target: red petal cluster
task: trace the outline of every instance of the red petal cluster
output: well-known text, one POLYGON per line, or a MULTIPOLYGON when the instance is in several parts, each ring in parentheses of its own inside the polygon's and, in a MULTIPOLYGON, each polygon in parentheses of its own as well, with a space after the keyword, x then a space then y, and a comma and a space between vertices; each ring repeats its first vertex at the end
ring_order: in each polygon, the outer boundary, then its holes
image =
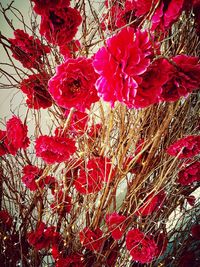
POLYGON ((166 196, 165 192, 163 191, 162 191, 155 195, 155 193, 151 193, 147 198, 140 208, 139 208, 135 214, 138 216, 140 216, 139 215, 144 217, 150 215, 154 212, 159 210, 162 206, 164 204, 164 200, 166 196))
POLYGON ((92 251, 100 251, 102 246, 104 242, 104 238, 102 238, 103 233, 102 232, 98 227, 97 229, 92 231, 92 230, 86 227, 80 232, 79 231, 79 236, 81 244, 88 249, 92 251))
POLYGON ((42 44, 39 39, 35 38, 32 36, 30 36, 22 30, 18 29, 14 31, 15 38, 13 39, 9 39, 11 46, 10 48, 13 54, 12 56, 16 59, 20 61, 25 68, 35 68, 37 69, 39 65, 43 65, 43 62, 42 57, 46 54, 50 52, 50 48, 49 47, 42 44))
POLYGON ((57 212, 58 213, 62 215, 62 214, 69 213, 71 209, 72 205, 71 207, 71 197, 69 196, 61 190, 60 190, 54 194, 54 203, 51 204, 51 206, 52 210, 57 212))
POLYGON ((42 189, 44 186, 42 180, 38 182, 40 183, 37 186, 36 180, 42 175, 43 171, 37 167, 36 166, 28 165, 23 168, 23 174, 22 181, 26 186, 28 188, 32 191, 34 191, 38 189, 38 187, 39 185, 42 189))
POLYGON ((172 144, 167 148, 167 153, 172 156, 178 156, 179 159, 190 158, 200 153, 200 136, 187 136, 184 138, 180 139, 172 144))
POLYGON ((157 250, 158 250, 157 246, 155 242, 152 238, 145 236, 144 233, 137 229, 133 229, 128 232, 126 238, 126 246, 129 251, 131 256, 134 261, 137 261, 141 263, 150 263, 154 258, 157 254, 157 250))
POLYGON ((103 182, 110 182, 114 178, 115 172, 112 168, 112 165, 109 159, 101 157, 102 158, 96 158, 90 159, 86 165, 87 166, 81 166, 79 170, 78 176, 74 183, 76 190, 82 194, 88 194, 97 192, 101 190, 103 185, 103 182))
POLYGON ((86 108, 90 108, 91 104, 99 100, 95 87, 95 83, 97 78, 97 76, 93 69, 91 60, 83 57, 81 57, 74 59, 69 59, 62 64, 57 67, 56 73, 54 77, 49 80, 49 91, 56 102, 60 106, 64 108, 70 108, 74 107, 80 111, 84 111, 86 108))
POLYGON ((183 169, 178 173, 178 178, 177 182, 184 186, 188 185, 194 183, 192 182, 200 181, 200 162, 198 161, 199 162, 195 162, 183 169))
POLYGON ((52 0, 54 1, 50 0, 32 0, 30 1, 34 2, 35 6, 34 5, 34 10, 37 14, 41 15, 47 12, 47 10, 58 8, 64 8, 69 6, 70 4, 70 0, 52 0))
POLYGON ((41 136, 37 139, 36 140, 35 151, 36 149, 36 156, 41 157, 45 162, 49 164, 60 163, 66 161, 76 150, 75 141, 71 139, 63 137, 46 136, 45 134, 45 136, 41 136))
MULTIPOLYGON (((89 119, 87 113, 78 111, 75 111, 72 116, 71 118, 70 125, 68 129, 70 132, 76 136, 77 134, 80 135, 84 134, 87 128, 87 124, 89 119)), ((65 116, 67 117, 69 113, 69 110, 66 110, 65 112, 65 116)))
POLYGON ((42 13, 41 19, 40 30, 40 34, 44 36, 49 42, 60 46, 71 41, 75 35, 80 24, 82 20, 80 15, 78 11, 77 10, 70 7, 66 7, 56 6, 56 8, 54 8, 46 9, 46 12, 42 13))
POLYGON ((117 34, 111 38, 106 41, 107 46, 100 49, 96 54, 93 63, 94 67, 96 71, 100 76, 96 83, 96 86, 99 94, 105 101, 109 101, 111 103, 112 107, 117 100, 125 104, 130 108, 135 107, 135 97, 138 91, 139 85, 142 81, 141 75, 145 72, 150 64, 150 57, 152 54, 152 49, 151 44, 149 40, 147 32, 143 32, 139 31, 135 32, 132 28, 125 28, 117 34))
POLYGON ((117 213, 113 213, 111 214, 107 214, 106 217, 106 223, 108 227, 108 229, 111 233, 112 237, 116 240, 117 240, 121 239, 124 234, 126 225, 125 224, 126 216, 120 215, 117 213))
POLYGON ((20 89, 27 95, 27 99, 26 102, 29 108, 39 109, 40 108, 45 108, 43 109, 50 107, 52 104, 52 99, 47 89, 47 84, 48 78, 46 74, 44 73, 40 74, 37 74, 31 75, 26 79, 22 80, 21 84, 20 85, 20 89))

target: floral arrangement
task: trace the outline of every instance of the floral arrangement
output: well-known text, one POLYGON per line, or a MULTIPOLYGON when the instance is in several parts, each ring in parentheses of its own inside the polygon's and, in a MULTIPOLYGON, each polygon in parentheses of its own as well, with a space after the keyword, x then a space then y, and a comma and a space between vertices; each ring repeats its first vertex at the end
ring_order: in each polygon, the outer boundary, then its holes
POLYGON ((9 63, 2 62, 0 66, 1 78, 1 89, 17 89, 23 96, 23 102, 18 110, 11 110, 12 116, 1 119, 0 136, 0 256, 1 266, 54 266, 58 267, 105 266, 166 266, 179 267, 200 266, 200 203, 199 199, 200 173, 199 97, 200 79, 200 0, 108 0, 104 1, 68 0, 30 0, 30 22, 25 21, 23 15, 15 6, 15 0, 6 5, 0 4, 1 14, 13 32, 12 37, 1 31, 0 42, 9 63), (17 29, 12 18, 13 14, 22 27, 17 29))

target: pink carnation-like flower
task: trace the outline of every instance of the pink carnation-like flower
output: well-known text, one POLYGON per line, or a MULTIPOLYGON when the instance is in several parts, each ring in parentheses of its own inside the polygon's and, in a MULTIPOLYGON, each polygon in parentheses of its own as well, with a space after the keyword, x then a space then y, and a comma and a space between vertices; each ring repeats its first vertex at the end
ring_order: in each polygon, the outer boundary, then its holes
POLYGON ((139 215, 144 217, 150 215, 154 212, 160 209, 164 203, 164 200, 166 196, 164 191, 162 191, 158 193, 159 194, 152 193, 147 197, 145 201, 137 211, 136 213, 135 213, 138 217, 139 215))
POLYGON ((147 32, 143 32, 139 31, 135 32, 132 28, 125 28, 118 33, 114 36, 110 38, 106 41, 107 46, 100 49, 96 54, 93 63, 94 67, 96 71, 100 76, 96 83, 97 90, 99 95, 106 101, 110 102, 112 107, 116 101, 121 102, 125 104, 130 108, 135 107, 135 98, 139 85, 142 81, 141 75, 145 72, 150 64, 150 57, 152 54, 152 49, 151 44, 149 40, 147 32))
POLYGON ((200 136, 187 136, 183 138, 182 138, 170 145, 167 149, 167 153, 172 156, 178 156, 179 159, 190 158, 195 156, 199 154, 200 152, 200 136))
POLYGON ((49 84, 49 91, 56 102, 60 106, 67 109, 72 107, 76 108, 80 111, 84 111, 86 108, 90 108, 91 104, 99 100, 95 87, 95 84, 97 76, 93 69, 91 60, 83 57, 73 59, 69 59, 62 64, 58 66, 56 72, 55 76, 50 79, 49 84))
POLYGON ((111 233, 112 237, 116 240, 117 240, 121 239, 124 234, 126 225, 125 224, 126 216, 120 215, 118 213, 114 212, 114 213, 106 215, 106 224, 108 225, 108 229, 111 233))
POLYGON ((82 20, 80 15, 78 11, 77 10, 70 7, 61 8, 57 7, 58 8, 52 8, 50 9, 46 12, 42 14, 40 28, 40 34, 46 38, 50 43, 55 44, 61 46, 66 43, 70 42, 74 37, 82 20))
POLYGON ((192 182, 200 181, 200 162, 198 161, 199 162, 195 162, 183 169, 178 173, 178 178, 177 182, 184 186, 188 185, 194 183, 192 182))
POLYGON ((86 227, 81 231, 80 230, 79 236, 81 244, 88 249, 92 251, 100 251, 101 248, 104 242, 104 238, 102 238, 103 232, 98 228, 92 231, 92 230, 86 227))
POLYGON ((39 183, 39 186, 38 184, 37 186, 36 180, 41 176, 43 171, 37 167, 36 166, 28 165, 23 168, 23 174, 22 181, 26 186, 28 188, 32 191, 34 191, 38 189, 38 186, 42 187, 43 188, 44 186, 41 180, 39 183))
POLYGON ((16 59, 20 61, 25 68, 34 68, 38 69, 39 65, 43 65, 43 59, 42 59, 44 55, 50 52, 50 48, 49 47, 42 44, 39 39, 35 38, 32 36, 30 36, 22 30, 18 29, 14 31, 15 38, 13 39, 9 39, 11 46, 10 48, 13 54, 12 56, 16 59))
POLYGON ((30 1, 34 2, 35 6, 34 5, 34 10, 37 14, 41 15, 48 11, 49 9, 62 8, 68 7, 70 4, 70 0, 52 0, 54 1, 50 0, 32 0, 30 1))
POLYGON ((185 55, 179 55, 177 56, 172 58, 172 59, 178 67, 175 67, 171 65, 171 70, 168 71, 169 79, 163 84, 162 88, 162 92, 160 98, 163 101, 174 101, 178 100, 181 96, 188 96, 188 94, 194 90, 199 88, 200 87, 200 83, 199 79, 200 75, 200 65, 198 62, 198 58, 185 55))
POLYGON ((6 131, 0 130, 0 156, 3 156, 7 154, 8 152, 9 154, 9 152, 5 143, 6 137, 6 131))
POLYGON ((63 137, 58 137, 48 136, 44 135, 46 136, 40 136, 36 141, 35 149, 36 151, 36 156, 41 157, 45 162, 49 164, 60 163, 65 161, 69 159, 69 158, 76 150, 75 141, 71 139, 63 137))
POLYGON ((39 109, 40 108, 45 108, 43 109, 50 107, 52 104, 52 99, 47 89, 47 84, 48 78, 47 78, 45 73, 41 74, 37 74, 31 75, 26 79, 22 80, 21 84, 20 85, 20 89, 27 95, 27 99, 26 102, 29 108, 39 109))
POLYGON ((29 139, 27 136, 28 131, 27 126, 23 124, 21 120, 17 116, 13 116, 6 124, 6 135, 5 144, 10 154, 15 155, 20 148, 26 149, 28 147, 29 143, 29 139))
POLYGON ((154 258, 157 254, 157 250, 158 250, 157 246, 154 240, 149 237, 145 236, 143 232, 142 232, 138 229, 133 229, 128 232, 126 238, 126 246, 129 251, 131 256, 134 261, 137 261, 141 263, 150 263, 154 258))

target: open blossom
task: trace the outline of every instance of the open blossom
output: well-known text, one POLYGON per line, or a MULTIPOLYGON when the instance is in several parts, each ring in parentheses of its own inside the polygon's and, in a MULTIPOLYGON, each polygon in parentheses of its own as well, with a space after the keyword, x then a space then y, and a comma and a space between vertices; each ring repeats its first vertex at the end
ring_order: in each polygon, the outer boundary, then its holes
POLYGON ((25 68, 35 68, 37 69, 39 65, 43 65, 43 61, 42 59, 44 55, 50 52, 50 48, 47 46, 42 44, 39 39, 35 38, 32 36, 30 36, 22 30, 18 29, 14 31, 15 38, 13 39, 9 39, 11 46, 10 48, 13 54, 12 55, 15 59, 19 60, 25 68))
POLYGON ((143 232, 142 232, 138 229, 133 229, 128 232, 126 238, 126 246, 129 251, 131 256, 134 261, 137 261, 141 263, 150 263, 154 258, 157 254, 157 246, 154 240, 151 238, 147 236, 145 236, 143 232))
POLYGON ((46 12, 50 9, 59 8, 64 8, 69 6, 70 4, 70 0, 52 0, 54 1, 50 0, 30 0, 35 3, 34 7, 34 11, 38 14, 41 15, 46 12))
POLYGON ((113 213, 111 214, 107 214, 106 217, 106 224, 108 225, 108 229, 111 233, 112 237, 116 240, 117 240, 121 239, 124 234, 126 225, 125 224, 126 216, 120 215, 117 213, 113 213))
POLYGON ((73 107, 83 112, 86 108, 90 108, 91 104, 99 100, 95 87, 95 84, 97 76, 93 68, 91 60, 83 57, 78 57, 80 58, 66 60, 65 62, 57 67, 56 74, 50 79, 49 84, 49 91, 56 102, 60 106, 67 109, 73 107))
POLYGON ((178 178, 177 182, 184 186, 188 185, 194 183, 192 182, 200 181, 200 162, 198 161, 199 162, 195 162, 183 169, 178 173, 178 178))
POLYGON ((162 191, 157 194, 153 193, 152 193, 147 197, 145 201, 139 208, 136 212, 136 215, 139 216, 139 215, 144 217, 150 215, 154 212, 160 209, 164 203, 165 196, 166 196, 164 191, 162 191))
POLYGON ((81 244, 88 249, 92 251, 100 251, 101 248, 104 242, 104 238, 102 238, 103 232, 98 228, 94 230, 88 229, 90 228, 85 227, 82 231, 79 232, 79 236, 81 244))
POLYGON ((63 137, 46 136, 45 134, 45 136, 41 136, 37 139, 36 140, 35 151, 36 149, 36 156, 41 157, 45 162, 49 164, 60 163, 66 161, 76 150, 75 141, 71 139, 63 137))
POLYGON ((26 186, 28 188, 32 191, 34 191, 38 189, 38 186, 42 186, 42 181, 39 182, 39 185, 37 185, 36 180, 41 176, 43 171, 37 167, 36 166, 28 165, 23 168, 23 172, 22 181, 26 186))
POLYGON ((20 85, 20 89, 27 95, 27 99, 26 102, 29 108, 39 109, 40 108, 45 108, 43 109, 50 107, 52 104, 52 99, 47 89, 47 82, 48 78, 47 78, 45 73, 41 74, 37 74, 31 75, 26 79, 22 80, 21 84, 20 85))
POLYGON ((40 30, 40 34, 44 36, 50 43, 55 44, 61 46, 66 43, 70 42, 74 37, 82 20, 80 15, 78 11, 76 9, 69 7, 61 7, 57 6, 59 7, 49 9, 44 13, 42 14, 41 19, 40 30))
POLYGON ((6 126, 6 135, 5 144, 10 154, 15 155, 19 149, 23 148, 24 149, 28 147, 29 143, 29 139, 27 136, 28 131, 27 126, 23 124, 21 120, 17 116, 13 116, 10 120, 7 121, 6 126))
POLYGON ((125 28, 118 33, 114 36, 110 38, 106 41, 107 46, 100 49, 96 54, 93 63, 94 67, 96 71, 100 76, 96 83, 97 90, 99 95, 106 101, 110 102, 112 107, 116 101, 121 102, 125 104, 130 108, 135 107, 135 98, 139 85, 142 81, 141 75, 145 72, 150 64, 150 57, 152 54, 152 49, 151 44, 149 40, 147 32, 143 32, 139 31, 135 32, 132 28, 125 28))
POLYGON ((182 138, 170 145, 167 149, 167 153, 172 156, 178 156, 179 159, 190 158, 195 156, 199 154, 200 152, 200 136, 187 136, 183 138, 182 138))
MULTIPOLYGON (((87 125, 89 118, 88 119, 88 114, 84 112, 76 111, 75 111, 72 116, 71 118, 70 125, 68 129, 70 132, 71 133, 75 135, 80 134, 80 135, 85 133, 86 129, 87 129, 87 125)), ((66 118, 69 114, 69 110, 66 110, 65 113, 66 118)))

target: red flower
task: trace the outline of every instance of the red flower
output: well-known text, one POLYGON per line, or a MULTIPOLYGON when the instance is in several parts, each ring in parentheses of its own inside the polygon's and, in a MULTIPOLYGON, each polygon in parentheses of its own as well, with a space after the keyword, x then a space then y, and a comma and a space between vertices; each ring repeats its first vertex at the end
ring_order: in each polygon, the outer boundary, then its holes
POLYGON ((103 185, 103 182, 109 182, 113 180, 115 173, 113 169, 112 171, 112 165, 109 159, 105 158, 101 157, 103 158, 96 158, 90 159, 86 165, 86 167, 81 165, 78 175, 77 179, 73 182, 75 186, 77 191, 83 194, 95 193, 96 192, 100 191, 103 185))
POLYGON ((28 165, 23 168, 23 172, 24 174, 22 178, 22 181, 26 186, 28 188, 32 191, 34 191, 38 189, 38 186, 42 188, 44 187, 42 180, 40 180, 38 185, 37 186, 36 180, 42 175, 43 171, 37 167, 36 166, 28 165))
POLYGON ((100 76, 96 83, 96 86, 99 94, 105 101, 109 101, 111 103, 112 107, 117 100, 125 104, 130 108, 135 107, 135 98, 140 82, 141 84, 142 79, 140 76, 146 71, 150 63, 149 57, 152 53, 152 49, 151 44, 149 40, 147 32, 142 32, 138 31, 136 32, 131 28, 125 28, 117 34, 106 41, 107 46, 100 49, 96 54, 93 63, 96 71, 100 76))
POLYGON ((29 143, 29 138, 27 137, 28 129, 27 131, 27 126, 23 124, 19 117, 13 116, 6 124, 6 135, 5 144, 10 154, 15 155, 20 148, 26 149, 28 147, 29 143))
POLYGON ((4 156, 5 154, 9 153, 9 152, 5 143, 6 137, 6 131, 4 131, 0 130, 0 156, 4 156))
POLYGON ((194 156, 199 154, 200 152, 200 136, 187 136, 183 138, 182 138, 170 145, 167 149, 167 153, 172 156, 177 156, 178 154, 178 158, 181 159, 194 157, 194 156))
POLYGON ((67 58, 72 58, 75 54, 75 52, 79 50, 81 46, 81 45, 78 40, 72 40, 72 41, 68 43, 61 46, 60 47, 60 52, 64 57, 65 60, 69 59, 67 58))
POLYGON ((76 150, 75 141, 71 139, 63 137, 58 137, 48 136, 44 135, 46 136, 40 136, 36 141, 35 149, 36 151, 36 156, 41 157, 45 162, 49 164, 60 163, 66 161, 76 150))
POLYGON ((51 205, 52 210, 55 211, 60 214, 65 214, 70 212, 72 206, 71 205, 71 197, 66 194, 61 190, 60 190, 54 194, 54 199, 55 201, 51 205))
POLYGON ((149 237, 145 236, 143 232, 141 232, 137 229, 133 229, 128 232, 126 238, 126 246, 129 251, 131 256, 134 261, 138 261, 141 263, 150 263, 154 258, 157 254, 157 246, 154 240, 149 237))
POLYGON ((68 256, 63 258, 59 258, 56 262, 56 266, 54 267, 72 267, 70 266, 77 267, 84 267, 82 259, 82 256, 78 254, 71 254, 68 256))
POLYGON ((166 196, 164 191, 162 191, 155 195, 155 193, 151 193, 145 200, 145 201, 142 205, 137 211, 137 212, 135 213, 138 217, 139 215, 144 217, 150 215, 154 212, 160 209, 164 203, 164 200, 166 196))
POLYGON ((35 231, 27 233, 29 234, 27 235, 29 244, 36 248, 34 249, 40 250, 44 248, 48 248, 51 244, 57 244, 61 237, 59 233, 55 231, 55 227, 54 226, 48 227, 42 222, 40 222, 40 223, 35 231))
POLYGON ((177 182, 184 186, 185 186, 197 181, 200 181, 200 162, 195 162, 180 171, 178 174, 178 178, 177 182))
POLYGON ((172 59, 178 67, 175 67, 171 65, 171 69, 168 73, 169 77, 167 82, 162 86, 162 92, 160 98, 163 101, 174 101, 178 100, 181 96, 185 96, 185 97, 191 92, 196 89, 198 89, 200 85, 199 81, 200 71, 200 65, 198 62, 198 58, 196 57, 190 57, 186 55, 179 55, 177 56, 172 58, 172 59))
POLYGON ((13 54, 14 58, 20 61, 25 68, 38 68, 38 66, 43 64, 43 60, 42 59, 45 54, 50 52, 50 51, 49 47, 42 44, 39 39, 36 39, 32 36, 30 36, 22 30, 17 29, 14 33, 15 37, 14 39, 9 39, 11 46, 10 48, 13 54))
POLYGON ((74 107, 83 112, 86 108, 90 108, 91 104, 99 100, 98 99, 97 93, 94 85, 96 80, 97 75, 95 73, 91 63, 92 60, 81 57, 76 59, 69 59, 62 64, 57 67, 56 75, 50 79, 49 84, 49 90, 52 96, 58 105, 65 108, 69 108, 74 107))
POLYGON ((70 0, 52 0, 54 1, 50 0, 32 0, 30 1, 34 2, 35 6, 34 5, 34 10, 37 14, 41 15, 48 11, 49 9, 60 8, 64 8, 69 6, 70 4, 70 0))
POLYGON ((0 213, 0 226, 6 229, 7 230, 9 230, 12 226, 13 220, 11 216, 8 212, 7 210, 1 210, 0 213))
POLYGON ((191 229, 192 234, 193 238, 198 239, 196 240, 200 240, 200 224, 195 224, 197 225, 193 225, 191 229))
POLYGON ((47 78, 45 73, 41 74, 37 74, 31 75, 26 79, 22 80, 21 84, 20 85, 20 89, 27 95, 27 99, 26 102, 29 108, 39 109, 40 108, 44 108, 44 109, 49 107, 52 105, 52 101, 51 96, 48 91, 47 88, 47 82, 48 78, 47 78))
MULTIPOLYGON (((75 111, 72 116, 70 123, 70 126, 68 130, 70 130, 71 133, 75 135, 79 134, 81 135, 85 133, 87 127, 88 119, 89 121, 88 114, 84 112, 75 111)), ((67 117, 69 113, 69 110, 66 110, 65 112, 65 116, 67 117)))
POLYGON ((100 251, 104 242, 104 238, 102 238, 103 233, 102 232, 99 228, 93 231, 86 227, 79 233, 79 235, 80 241, 83 246, 92 251, 100 251))
POLYGON ((126 217, 122 215, 120 215, 116 213, 111 213, 113 214, 107 214, 106 217, 106 224, 108 225, 108 229, 111 233, 112 237, 116 240, 117 240, 121 239, 124 234, 126 225, 125 224, 126 217))
POLYGON ((40 30, 40 34, 42 35, 51 43, 61 46, 64 44, 69 42, 73 39, 82 20, 80 15, 78 11, 77 10, 70 7, 61 7, 57 6, 59 7, 48 9, 47 12, 43 13, 41 19, 40 30))

